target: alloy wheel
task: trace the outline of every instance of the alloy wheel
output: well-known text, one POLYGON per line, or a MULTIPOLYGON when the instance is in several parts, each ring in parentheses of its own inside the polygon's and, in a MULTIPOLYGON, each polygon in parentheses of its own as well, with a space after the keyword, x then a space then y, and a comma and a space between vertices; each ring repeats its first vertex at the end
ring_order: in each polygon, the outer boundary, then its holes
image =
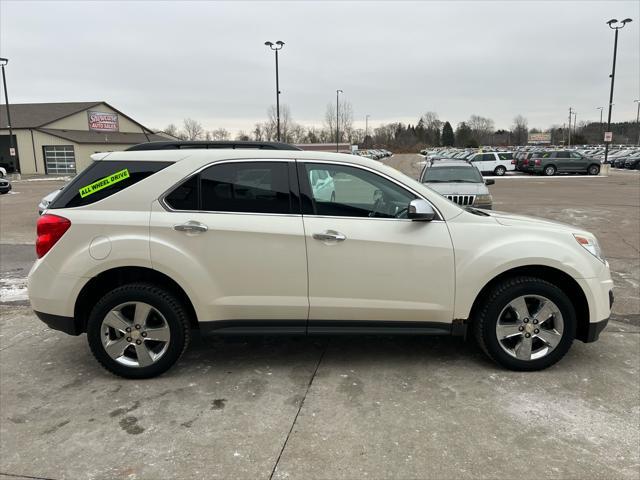
POLYGON ((554 302, 544 296, 536 295, 524 295, 514 299, 506 305, 500 313, 496 325, 496 335, 501 348, 509 355, 520 360, 527 361, 540 359, 550 354, 559 344, 563 338, 564 326, 563 318, 559 308, 554 302))
POLYGON ((170 329, 167 320, 157 309, 147 303, 139 302, 128 302, 119 305, 108 312, 101 324, 101 339, 104 350, 112 359, 121 364, 130 367, 146 367, 155 363, 166 353, 170 342, 170 329))

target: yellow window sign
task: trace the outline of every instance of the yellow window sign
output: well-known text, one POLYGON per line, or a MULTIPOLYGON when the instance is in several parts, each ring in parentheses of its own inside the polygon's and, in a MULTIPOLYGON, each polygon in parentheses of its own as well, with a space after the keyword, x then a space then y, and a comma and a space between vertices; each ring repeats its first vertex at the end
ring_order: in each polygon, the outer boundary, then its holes
POLYGON ((111 175, 98 180, 95 182, 79 189, 80 196, 83 198, 116 183, 126 179, 130 177, 128 169, 123 169, 111 175))

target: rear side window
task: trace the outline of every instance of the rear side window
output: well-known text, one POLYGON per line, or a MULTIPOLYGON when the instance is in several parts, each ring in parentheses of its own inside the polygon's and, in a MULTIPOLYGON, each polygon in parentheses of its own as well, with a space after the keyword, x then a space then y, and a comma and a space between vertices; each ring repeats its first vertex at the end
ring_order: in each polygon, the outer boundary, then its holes
POLYGON ((512 160, 513 158, 513 154, 511 153, 498 153, 498 156, 500 160, 512 160))
POLYGON ((165 203, 174 210, 194 210, 214 212, 259 213, 271 213, 288 214, 292 212, 288 164, 284 162, 264 162, 237 162, 214 165, 193 176, 177 187, 164 198, 165 203))
POLYGON ((173 162, 137 161, 133 162, 119 161, 95 161, 66 185, 48 208, 69 208, 82 206, 94 203, 123 190, 169 166, 173 162))

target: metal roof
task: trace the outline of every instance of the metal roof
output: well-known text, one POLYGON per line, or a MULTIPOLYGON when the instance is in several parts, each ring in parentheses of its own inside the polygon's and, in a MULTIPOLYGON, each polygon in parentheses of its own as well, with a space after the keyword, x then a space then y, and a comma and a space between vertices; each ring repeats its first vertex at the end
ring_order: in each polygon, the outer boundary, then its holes
MULTIPOLYGON (((53 103, 42 103, 10 104, 9 106, 12 123, 11 127, 15 129, 24 128, 34 128, 46 125, 55 121, 96 106, 106 102, 96 101, 98 102, 75 102, 53 103)), ((0 128, 5 129, 8 125, 6 113, 6 105, 0 106, 0 128)))

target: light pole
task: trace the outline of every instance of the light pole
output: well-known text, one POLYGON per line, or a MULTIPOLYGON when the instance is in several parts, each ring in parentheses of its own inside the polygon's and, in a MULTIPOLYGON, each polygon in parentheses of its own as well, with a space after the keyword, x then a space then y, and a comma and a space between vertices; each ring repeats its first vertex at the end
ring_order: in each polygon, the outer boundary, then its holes
POLYGON ((264 44, 275 52, 276 79, 276 104, 277 126, 277 140, 281 142, 280 125, 280 120, 279 97, 280 94, 279 85, 278 54, 279 50, 281 50, 285 43, 281 41, 276 41, 275 44, 269 41, 264 44))
POLYGON ((572 115, 572 107, 569 107, 569 114, 568 133, 568 145, 566 146, 570 147, 571 145, 571 133, 572 115))
MULTIPOLYGON (((617 51, 618 36, 619 30, 623 28, 628 23, 633 19, 627 18, 622 21, 620 26, 613 26, 618 23, 618 19, 612 19, 606 22, 611 29, 615 30, 612 72, 610 76, 611 80, 610 95, 608 113, 607 132, 610 132, 612 110, 615 74, 617 51)), ((612 142, 605 142, 605 148, 604 163, 608 163, 608 156, 609 144, 612 142)))
POLYGON ((574 118, 574 125, 573 129, 574 137, 577 133, 577 112, 575 111, 573 112, 574 118))
MULTIPOLYGON (((368 128, 368 120, 370 116, 368 113, 365 117, 365 135, 364 139, 365 147, 365 149, 367 144, 368 128)), ((639 105, 640 107, 640 104, 639 105)))
POLYGON ((339 93, 345 93, 341 90, 339 89, 337 90, 336 91, 336 152, 339 152, 339 93))
POLYGON ((603 138, 603 118, 602 120, 603 112, 603 107, 596 107, 597 110, 600 110, 600 128, 601 138, 603 138))
POLYGON ((15 169, 17 169, 18 165, 14 142, 13 138, 9 104, 7 87, 6 80, 5 67, 8 63, 8 58, 0 58, 0 65, 1 69, 5 100, 6 108, 7 120, 9 132, 9 142, 10 148, 9 157, 11 161, 12 159, 11 166, 15 169))
POLYGON ((638 126, 638 138, 637 145, 639 145, 640 147, 640 99, 637 99, 633 102, 638 104, 636 122, 638 126))

